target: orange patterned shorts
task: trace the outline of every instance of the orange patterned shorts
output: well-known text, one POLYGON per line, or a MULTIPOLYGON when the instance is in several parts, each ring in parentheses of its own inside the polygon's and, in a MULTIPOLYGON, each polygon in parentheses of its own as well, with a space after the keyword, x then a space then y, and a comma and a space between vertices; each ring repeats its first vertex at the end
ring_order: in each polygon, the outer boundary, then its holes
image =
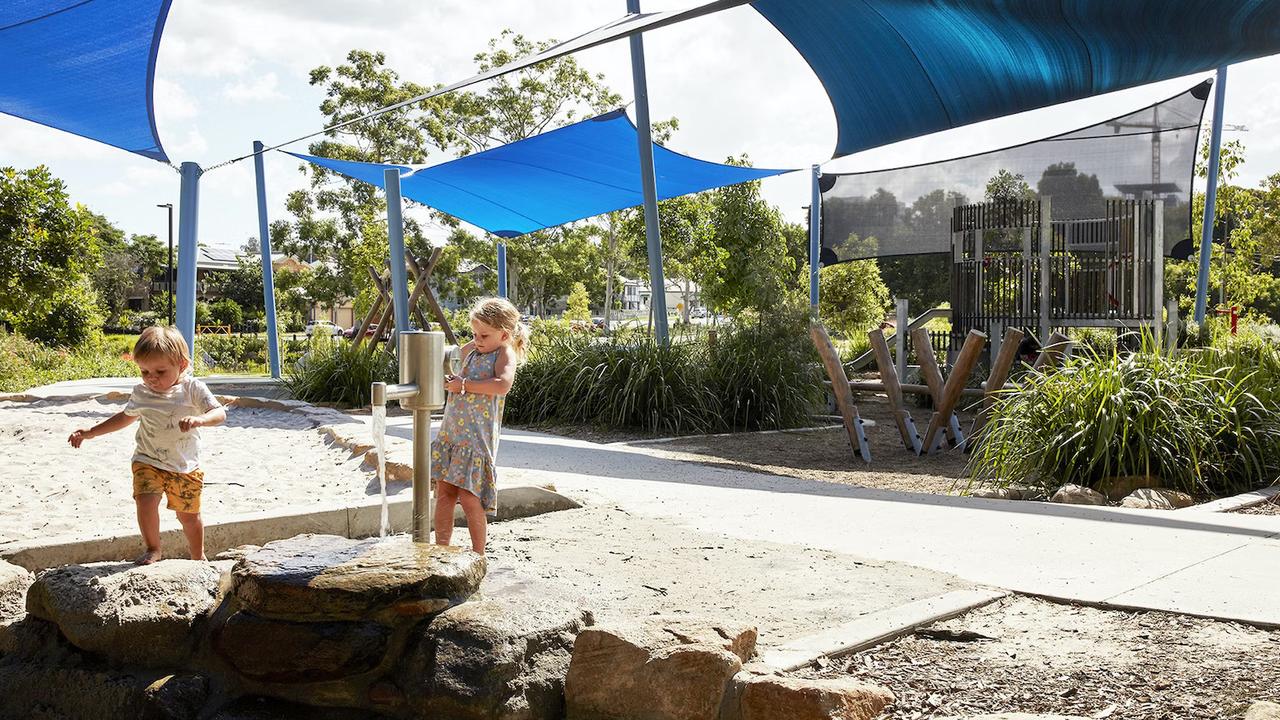
POLYGON ((132 465, 133 483, 133 494, 135 498, 144 494, 164 494, 167 498, 167 508, 184 513, 200 513, 200 498, 203 485, 203 471, 198 469, 190 473, 179 473, 154 467, 145 463, 134 461, 132 465))

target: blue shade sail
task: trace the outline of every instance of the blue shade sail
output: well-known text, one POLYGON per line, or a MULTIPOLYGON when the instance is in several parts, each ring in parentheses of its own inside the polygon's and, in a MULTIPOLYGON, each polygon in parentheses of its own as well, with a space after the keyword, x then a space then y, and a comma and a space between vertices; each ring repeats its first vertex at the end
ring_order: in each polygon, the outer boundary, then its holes
MULTIPOLYGON (((288 154, 356 179, 382 188, 385 168, 400 169, 402 196, 444 212, 501 237, 513 237, 643 203, 636 128, 621 109, 606 114, 530 138, 434 166, 415 166, 344 161, 293 153, 288 154)), ((658 198, 664 199, 781 174, 791 170, 751 168, 705 162, 653 145, 658 198)))
POLYGON ((110 145, 159 161, 168 161, 156 131, 152 100, 155 59, 171 0, 5 0, 0 7, 0 111, 110 145))
POLYGON ((980 121, 1186 75, 1280 52, 1280 1, 1267 0, 756 0, 751 4, 788 39, 816 73, 830 97, 838 122, 837 156, 980 121))

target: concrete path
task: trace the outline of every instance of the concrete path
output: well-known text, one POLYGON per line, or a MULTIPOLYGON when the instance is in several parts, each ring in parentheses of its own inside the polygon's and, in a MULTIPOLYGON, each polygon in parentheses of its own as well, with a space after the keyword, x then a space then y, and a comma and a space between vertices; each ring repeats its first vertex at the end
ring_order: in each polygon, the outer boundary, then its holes
MULTIPOLYGON (((537 433, 507 430, 503 433, 498 457, 504 484, 551 481, 561 491, 589 502, 615 504, 629 512, 672 522, 690 530, 903 563, 952 574, 971 582, 1058 599, 1167 611, 1280 626, 1280 517, 1182 511, 1149 511, 940 496, 876 490, 725 469, 655 457, 642 448, 619 444, 604 445, 537 433)), ((410 417, 388 417, 389 456, 408 460, 410 417)), ((42 394, 72 394, 67 384, 40 389, 42 394)), ((73 392, 92 392, 84 381, 73 392)))

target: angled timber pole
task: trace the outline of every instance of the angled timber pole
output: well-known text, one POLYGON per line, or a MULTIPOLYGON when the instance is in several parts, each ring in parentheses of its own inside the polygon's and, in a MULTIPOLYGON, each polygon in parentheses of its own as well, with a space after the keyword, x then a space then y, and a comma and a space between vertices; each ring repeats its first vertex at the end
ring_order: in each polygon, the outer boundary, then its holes
MULTIPOLYGON (((653 313, 655 337, 660 344, 668 344, 668 333, 662 249, 659 227, 656 184, 654 167, 644 54, 642 35, 638 33, 629 37, 635 100, 638 146, 644 202, 644 210, 651 293, 651 308, 653 313)), ((639 0, 627 0, 627 13, 640 14, 639 0)))
POLYGON ((193 162, 182 162, 180 169, 179 258, 177 293, 177 328, 187 342, 188 350, 194 359, 195 320, 198 244, 199 179, 202 171, 199 165, 193 162))
POLYGON ((1204 214, 1200 247, 1200 265, 1198 275, 1194 311, 1194 320, 1198 325, 1204 322, 1207 309, 1207 301, 1213 229, 1216 210, 1216 199, 1219 176, 1219 164, 1227 66, 1218 67, 1214 85, 1214 104, 1208 165, 1204 214))
POLYGON ((811 168, 811 201, 809 219, 809 227, 810 293, 810 307, 811 317, 816 320, 819 316, 819 300, 821 216, 821 190, 820 186, 821 170, 819 165, 815 164, 811 168))
MULTIPOLYGON (((408 298, 407 273, 405 262, 404 232, 399 169, 389 168, 384 171, 384 184, 387 206, 388 231, 390 248, 389 256, 392 281, 390 291, 392 310, 394 314, 394 327, 397 339, 399 332, 410 329, 408 298)), ((398 349, 399 345, 398 340, 392 346, 398 349)))
POLYGON ((254 159, 260 246, 262 261, 263 292, 270 368, 272 377, 278 379, 281 375, 274 290, 273 268, 271 257, 272 253, 266 201, 263 142, 254 141, 253 146, 255 155, 254 159))

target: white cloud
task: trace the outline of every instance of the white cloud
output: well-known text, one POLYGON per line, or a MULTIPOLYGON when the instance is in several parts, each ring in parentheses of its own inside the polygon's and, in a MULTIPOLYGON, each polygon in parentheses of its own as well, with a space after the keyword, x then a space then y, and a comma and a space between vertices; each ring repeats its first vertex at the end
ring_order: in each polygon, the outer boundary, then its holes
POLYGON ((154 96, 153 100, 158 124, 195 118, 199 113, 199 104, 187 91, 184 86, 164 78, 157 76, 154 85, 154 96))
POLYGON ((278 88, 278 78, 275 72, 268 72, 253 79, 235 82, 225 86, 222 93, 225 98, 236 103, 246 103, 252 101, 260 101, 280 99, 284 97, 278 88))

